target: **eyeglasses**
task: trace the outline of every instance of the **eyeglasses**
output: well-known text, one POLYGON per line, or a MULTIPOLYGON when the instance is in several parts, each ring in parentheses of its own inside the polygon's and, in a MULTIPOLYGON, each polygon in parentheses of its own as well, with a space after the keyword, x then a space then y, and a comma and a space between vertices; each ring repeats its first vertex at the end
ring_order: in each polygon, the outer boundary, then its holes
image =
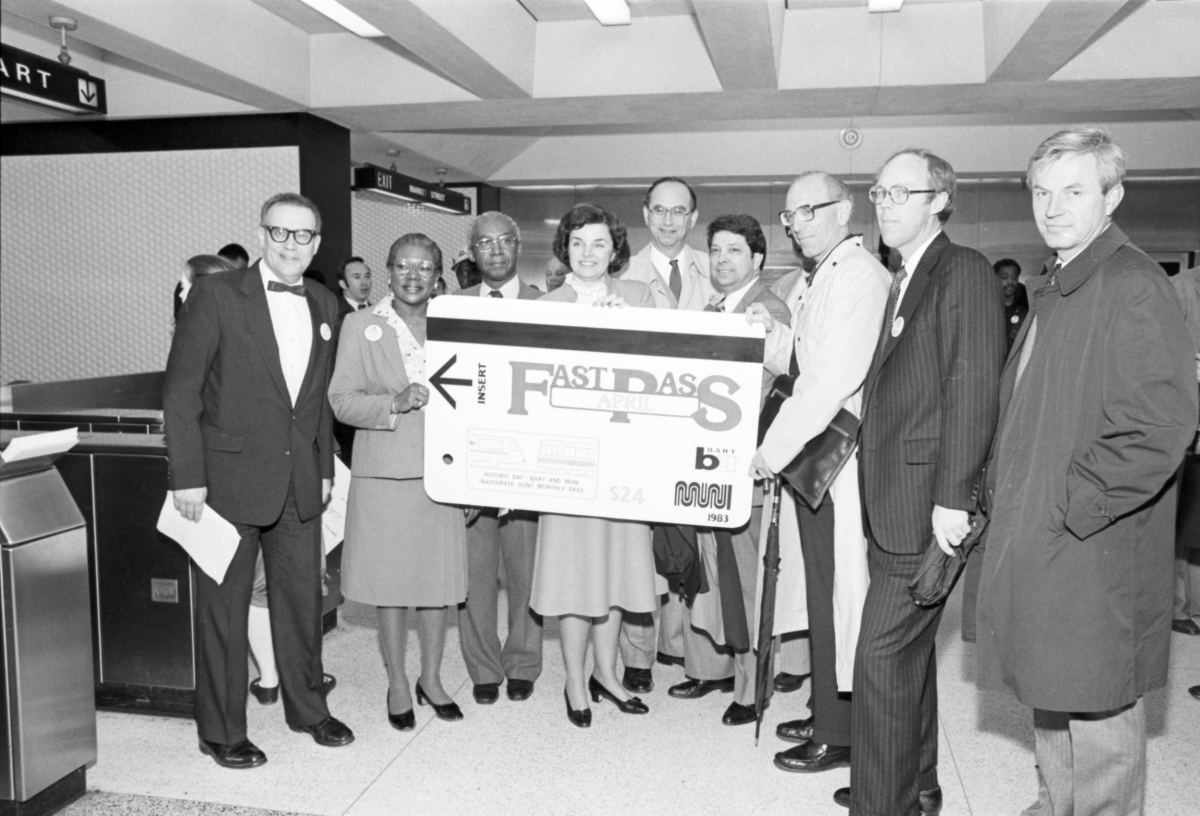
POLYGON ((936 193, 940 191, 930 189, 920 190, 910 190, 905 187, 897 185, 890 188, 886 189, 881 186, 872 187, 869 191, 868 195, 871 202, 877 205, 883 203, 885 199, 890 197, 891 201, 897 204, 905 204, 910 195, 920 193, 936 193))
POLYGON ((262 228, 266 230, 272 240, 277 243, 283 244, 288 240, 289 236, 293 237, 298 245, 308 245, 314 238, 320 234, 318 231, 305 229, 291 230, 280 227, 270 226, 263 224, 262 228))
POLYGON ((433 264, 427 261, 421 262, 414 262, 402 259, 388 265, 389 269, 401 277, 406 276, 414 271, 424 280, 428 280, 434 276, 437 270, 433 264))
POLYGON ((663 220, 669 212, 676 220, 681 220, 694 212, 682 206, 678 206, 671 208, 666 208, 660 205, 656 205, 648 209, 653 220, 663 220))
POLYGON ((496 239, 487 238, 478 240, 472 244, 473 248, 482 253, 491 253, 498 247, 506 250, 511 249, 517 245, 518 241, 516 235, 506 234, 496 239))
POLYGON ((784 226, 792 226, 795 221, 805 222, 812 221, 816 210, 839 203, 837 200, 834 200, 815 205, 803 205, 791 211, 787 210, 779 212, 779 219, 784 226))

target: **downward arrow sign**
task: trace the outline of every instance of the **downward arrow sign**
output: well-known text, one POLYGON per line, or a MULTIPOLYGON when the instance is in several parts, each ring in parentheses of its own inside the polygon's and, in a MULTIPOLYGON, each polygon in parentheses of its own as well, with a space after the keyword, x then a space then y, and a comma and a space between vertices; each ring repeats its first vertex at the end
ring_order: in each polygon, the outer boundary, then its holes
POLYGON ((457 359, 457 355, 453 355, 430 379, 430 384, 434 386, 441 395, 445 398, 452 408, 456 408, 456 402, 445 389, 444 386, 448 385, 465 386, 470 386, 474 383, 471 379, 453 378, 448 378, 443 376, 455 363, 457 359))

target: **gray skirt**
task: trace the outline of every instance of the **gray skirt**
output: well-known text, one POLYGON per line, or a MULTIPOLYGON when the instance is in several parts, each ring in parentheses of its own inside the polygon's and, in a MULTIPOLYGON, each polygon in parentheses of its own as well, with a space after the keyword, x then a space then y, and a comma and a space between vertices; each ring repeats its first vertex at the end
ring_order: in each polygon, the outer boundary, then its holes
POLYGON ((421 479, 393 479, 352 477, 349 492, 342 569, 342 592, 356 602, 377 606, 434 607, 456 605, 466 598, 466 531, 462 508, 436 503, 427 496, 421 479))

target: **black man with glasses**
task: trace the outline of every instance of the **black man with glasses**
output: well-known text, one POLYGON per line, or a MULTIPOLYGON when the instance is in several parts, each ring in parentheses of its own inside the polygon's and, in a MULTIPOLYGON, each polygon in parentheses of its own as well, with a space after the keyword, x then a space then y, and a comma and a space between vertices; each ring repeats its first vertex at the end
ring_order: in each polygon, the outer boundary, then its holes
MULTIPOLYGON (((650 288, 656 308, 703 311, 717 294, 710 281, 708 254, 692 248, 685 240, 699 218, 695 192, 682 178, 664 177, 652 182, 643 200, 643 217, 650 234, 650 243, 630 258, 628 266, 620 276, 622 280, 643 282, 650 288)), ((696 698, 715 690, 732 693, 734 685, 734 663, 732 655, 722 653, 706 636, 691 628, 690 611, 675 591, 667 592, 664 580, 660 580, 660 594, 667 594, 667 602, 655 613, 626 613, 620 633, 620 654, 625 668, 621 683, 632 694, 648 694, 653 688, 653 663, 684 666, 688 679, 671 689, 675 697, 696 698)))
MULTIPOLYGON (((825 172, 813 171, 799 175, 789 189, 780 219, 804 255, 816 263, 793 288, 791 327, 763 317, 752 306, 747 315, 768 327, 766 368, 773 374, 794 376, 792 396, 783 403, 751 465, 755 478, 769 478, 783 469, 844 410, 860 418, 863 384, 874 353, 888 295, 890 274, 849 230, 854 202, 848 186, 825 172)), ((782 563, 804 566, 782 570, 777 595, 776 634, 808 629, 812 654, 812 715, 782 723, 776 728, 778 738, 799 744, 776 755, 775 765, 786 772, 816 772, 849 764, 851 752, 851 702, 854 656, 868 583, 867 558, 855 454, 843 469, 820 504, 813 508, 797 495, 780 510, 794 517, 781 522, 780 546, 782 563)))
POLYGON ((332 365, 333 329, 337 323, 337 299, 330 290, 302 279, 320 244, 320 214, 311 200, 292 192, 270 197, 260 212, 261 259, 249 268, 199 279, 180 314, 167 363, 163 394, 170 488, 176 509, 188 520, 198 521, 204 512, 216 512, 235 526, 242 538, 221 584, 197 569, 196 716, 201 751, 226 768, 252 768, 266 763, 266 755, 246 737, 247 617, 257 554, 262 549, 271 604, 271 623, 287 725, 327 747, 344 746, 355 739, 349 727, 331 716, 324 698, 321 631, 321 514, 330 494, 334 470, 331 408, 326 393, 332 365))
MULTIPOLYGON (((507 680, 506 693, 510 700, 518 702, 528 699, 542 670, 542 618, 529 608, 537 534, 537 514, 514 510, 500 517, 497 508, 485 508, 467 530, 468 590, 465 606, 459 611, 459 625, 463 655, 473 686, 473 698, 478 704, 492 704, 499 698, 499 685, 507 680), (502 645, 496 628, 500 561, 503 558, 508 610, 508 633, 502 645)), ((520 280, 517 271, 521 233, 513 218, 493 210, 482 214, 473 221, 470 235, 472 258, 482 274, 482 282, 455 293, 460 296, 485 298, 491 300, 537 299, 544 293, 520 280)))
POLYGON ((945 160, 925 150, 911 149, 894 154, 883 166, 870 193, 884 243, 898 251, 904 263, 892 278, 883 324, 865 384, 859 454, 859 477, 867 539, 870 585, 866 595, 853 673, 851 787, 837 790, 833 798, 856 814, 876 816, 940 812, 942 799, 937 772, 938 732, 935 639, 944 605, 917 607, 907 591, 930 545, 951 554, 971 529, 969 513, 976 508, 981 470, 996 428, 1000 374, 1006 350, 1002 291, 989 262, 979 251, 953 244, 942 229, 953 208, 956 185, 954 170, 945 160))

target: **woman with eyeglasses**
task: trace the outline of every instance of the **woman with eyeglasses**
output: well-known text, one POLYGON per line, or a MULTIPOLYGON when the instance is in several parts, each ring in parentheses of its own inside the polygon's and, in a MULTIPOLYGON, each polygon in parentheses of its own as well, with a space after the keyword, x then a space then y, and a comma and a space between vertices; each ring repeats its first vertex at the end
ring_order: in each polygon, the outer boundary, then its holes
POLYGON ((440 720, 462 720, 462 712, 443 688, 440 676, 448 610, 456 608, 466 597, 466 533, 463 509, 430 501, 423 486, 424 407, 430 396, 425 364, 426 312, 442 272, 442 255, 437 243, 421 233, 409 233, 394 241, 388 256, 390 293, 372 308, 348 314, 344 320, 329 396, 336 417, 356 429, 342 568, 342 589, 347 598, 377 607, 379 631, 389 682, 387 712, 390 725, 405 732, 416 726, 405 667, 407 610, 414 609, 420 643, 421 669, 415 690, 418 704, 430 703, 440 720))
MULTIPOLYGON (((611 700, 623 713, 646 714, 649 708, 625 691, 617 675, 618 638, 623 611, 634 613, 651 612, 657 607, 651 528, 645 523, 610 519, 544 514, 540 518, 530 606, 544 616, 560 616, 560 634, 566 674, 565 702, 569 721, 578 727, 590 727, 592 715, 586 698, 611 700), (590 676, 584 672, 589 634, 593 645, 594 670, 590 676)), ((655 307, 648 285, 611 277, 630 258, 626 230, 609 210, 589 204, 579 204, 567 212, 559 223, 553 246, 555 256, 571 269, 561 286, 538 300, 594 307, 655 307)))

